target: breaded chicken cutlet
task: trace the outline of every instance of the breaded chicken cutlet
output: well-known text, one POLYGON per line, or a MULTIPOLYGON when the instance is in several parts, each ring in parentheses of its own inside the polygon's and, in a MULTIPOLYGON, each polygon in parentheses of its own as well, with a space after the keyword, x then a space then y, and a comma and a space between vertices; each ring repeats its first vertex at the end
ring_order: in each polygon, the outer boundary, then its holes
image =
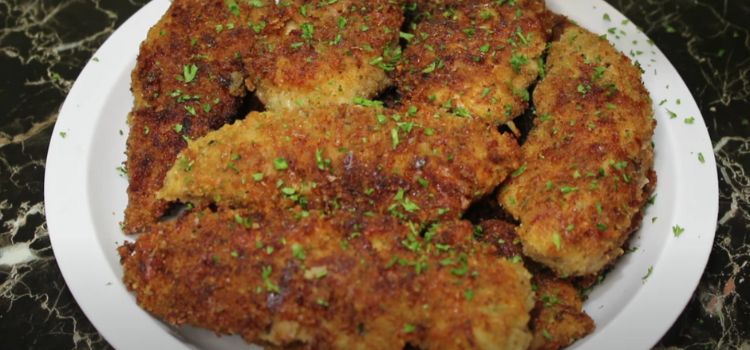
POLYGON ((505 1, 423 1, 417 8, 417 22, 409 36, 409 41, 395 79, 406 104, 429 105, 441 107, 461 116, 472 115, 496 124, 508 122, 522 113, 528 107, 530 94, 527 89, 537 78, 542 68, 541 59, 551 30, 544 1, 539 0, 505 1))
MULTIPOLYGON (((529 350, 554 350, 561 349, 590 334, 594 329, 594 321, 582 310, 583 299, 580 292, 570 281, 558 278, 551 273, 543 270, 540 266, 527 262, 526 266, 533 273, 532 286, 535 296, 535 306, 531 313, 529 326, 534 338, 529 346, 529 350)), ((480 223, 475 233, 479 240, 496 246, 496 251, 502 256, 512 259, 519 259, 522 255, 522 247, 515 231, 515 225, 499 220, 487 220, 480 223)))
POLYGON ((127 147, 129 180, 129 202, 125 213, 124 230, 131 233, 142 231, 164 214, 167 203, 156 198, 155 193, 161 187, 164 175, 187 140, 200 137, 236 118, 247 89, 257 89, 257 96, 270 110, 301 105, 322 105, 349 102, 355 97, 371 98, 389 82, 384 70, 392 57, 378 64, 376 58, 389 55, 394 50, 403 16, 400 5, 386 1, 363 1, 345 0, 329 3, 284 2, 278 5, 273 1, 175 0, 162 18, 150 31, 142 45, 132 77, 132 89, 135 99, 134 108, 129 117, 130 131, 127 147), (357 38, 358 31, 367 26, 376 26, 381 29, 363 38, 357 38), (387 32, 384 28, 396 28, 387 32))
POLYGON ((468 222, 445 222, 428 226, 421 236, 418 227, 387 216, 341 220, 334 217, 322 218, 317 213, 298 221, 283 222, 256 217, 252 224, 236 221, 236 217, 252 217, 245 211, 220 208, 216 211, 189 212, 182 220, 160 223, 133 243, 120 248, 126 286, 135 293, 140 306, 171 324, 200 326, 222 334, 238 334, 248 341, 279 348, 320 349, 401 349, 407 344, 426 349, 525 349, 531 340, 527 324, 533 304, 529 273, 522 266, 499 256, 492 245, 479 243, 472 238, 473 227, 468 222))
POLYGON ((547 75, 537 86, 534 95, 537 116, 534 127, 522 149, 523 164, 499 195, 505 209, 522 222, 518 231, 526 255, 550 267, 561 276, 582 276, 596 273, 623 253, 621 246, 638 225, 640 212, 648 200, 655 176, 652 170, 653 160, 652 138, 655 122, 652 116, 651 100, 641 81, 641 72, 628 58, 616 50, 608 41, 573 24, 567 24, 558 40, 552 43, 547 63, 547 75))
POLYGON ((134 97, 134 107, 128 119, 130 130, 127 146, 128 191, 129 203, 125 213, 124 229, 128 232, 140 232, 163 214, 166 204, 155 199, 154 194, 161 186, 164 175, 178 153, 186 144, 185 139, 198 137, 230 121, 235 115, 245 94, 243 83, 244 71, 241 60, 235 56, 235 51, 240 55, 249 51, 243 47, 254 39, 240 24, 250 17, 261 17, 262 13, 250 8, 247 4, 237 5, 242 12, 253 16, 236 16, 223 0, 178 0, 173 2, 168 11, 156 25, 150 29, 146 40, 142 43, 135 68, 132 73, 132 90, 134 97), (236 28, 224 31, 216 29, 229 23, 237 23, 236 28))
POLYGON ((401 53, 399 42, 399 31, 404 19, 402 1, 380 0, 373 1, 357 0, 341 1, 292 1, 284 5, 287 15, 256 25, 259 35, 254 47, 254 54, 246 59, 245 64, 249 72, 247 83, 249 89, 255 91, 268 110, 350 103, 354 97, 368 98, 385 89, 390 81, 386 73, 392 70, 401 53))
POLYGON ((519 148, 513 136, 497 132, 492 126, 431 109, 408 108, 401 111, 379 107, 342 106, 325 109, 299 109, 276 112, 252 113, 246 118, 194 141, 179 155, 175 164, 166 176, 164 186, 158 195, 161 199, 199 205, 216 204, 248 209, 282 219, 282 213, 289 212, 288 217, 306 216, 309 210, 320 210, 329 215, 342 212, 364 215, 391 215, 420 223, 459 218, 471 202, 492 191, 520 164, 518 160, 519 148))

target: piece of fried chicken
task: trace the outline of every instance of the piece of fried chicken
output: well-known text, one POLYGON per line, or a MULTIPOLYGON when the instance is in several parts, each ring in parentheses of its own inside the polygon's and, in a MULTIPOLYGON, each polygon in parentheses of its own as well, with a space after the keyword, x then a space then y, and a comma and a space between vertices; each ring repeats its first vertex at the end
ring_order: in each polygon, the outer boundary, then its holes
POLYGON ((134 97, 134 107, 128 118, 130 130, 127 146, 127 169, 129 174, 128 205, 125 212, 124 231, 129 232, 142 231, 163 214, 166 203, 156 200, 154 194, 161 186, 164 175, 178 153, 186 144, 186 139, 199 137, 231 120, 238 110, 245 92, 243 84, 244 70, 240 57, 249 51, 243 47, 251 44, 253 37, 243 24, 251 18, 261 17, 265 14, 242 3, 230 8, 224 0, 175 0, 162 18, 149 32, 146 40, 142 43, 135 68, 132 73, 132 89, 134 97))
POLYGON ((199 326, 223 334, 238 334, 248 341, 280 348, 320 349, 401 349, 407 344, 426 349, 525 349, 532 339, 527 325, 533 304, 529 273, 522 266, 499 256, 492 245, 479 243, 472 238, 473 227, 468 222, 446 222, 426 226, 420 236, 420 227, 386 216, 376 217, 323 218, 318 212, 298 221, 283 222, 273 217, 268 220, 245 211, 220 208, 215 213, 209 210, 192 212, 175 221, 160 223, 136 241, 120 248, 125 285, 136 294, 139 305, 170 324, 199 326))
MULTIPOLYGON (((533 335, 533 339, 530 345, 529 350, 560 350, 591 333, 595 326, 593 320, 582 310, 583 300, 580 292, 570 281, 558 278, 552 274, 542 269, 532 262, 527 262, 526 266, 533 273, 532 284, 535 296, 535 306, 531 313, 531 319, 529 325, 533 335)), ((498 220, 487 220, 481 222, 475 235, 483 242, 494 244, 498 253, 505 257, 518 260, 522 255, 522 248, 512 224, 498 220)))
POLYGON ((407 37, 409 42, 397 71, 396 82, 406 104, 429 105, 441 107, 461 116, 472 115, 497 124, 509 121, 522 113, 528 107, 530 94, 527 89, 537 78, 542 70, 541 59, 551 30, 544 1, 537 0, 505 1, 423 1, 417 8, 417 24, 407 37))
POLYGON ((654 182, 652 137, 655 125, 652 115, 651 100, 641 81, 641 72, 627 57, 617 51, 607 40, 569 23, 563 30, 559 39, 552 43, 547 63, 547 74, 533 93, 537 116, 535 126, 523 147, 523 163, 499 195, 504 208, 522 222, 518 231, 526 255, 550 267, 560 276, 580 276, 596 273, 623 253, 621 246, 640 222, 639 215, 649 197, 654 182))
POLYGON ((267 109, 274 111, 284 108, 323 106, 333 103, 339 104, 350 103, 354 97, 370 98, 386 87, 390 81, 386 72, 392 71, 401 54, 399 43, 400 28, 404 19, 402 1, 380 0, 373 1, 355 0, 341 1, 293 1, 285 3, 283 7, 285 13, 262 23, 252 23, 259 35, 254 47, 254 54, 246 58, 245 65, 249 73, 247 83, 249 90, 254 90, 267 109))
POLYGON ((213 204, 249 209, 267 215, 301 217, 309 215, 309 210, 321 210, 328 214, 340 212, 368 215, 389 215, 422 223, 434 220, 458 219, 471 202, 492 191, 519 165, 518 157, 520 152, 514 137, 500 133, 488 125, 434 110, 409 108, 400 111, 381 107, 340 106, 322 109, 300 109, 250 114, 246 119, 224 127, 190 143, 167 174, 163 189, 158 193, 159 198, 169 201, 190 202, 198 206, 213 204))
POLYGON ((278 5, 273 1, 175 0, 162 18, 150 31, 142 45, 132 77, 132 90, 136 102, 129 117, 130 131, 127 147, 127 169, 129 173, 128 204, 125 212, 124 231, 132 233, 142 231, 164 214, 167 203, 156 198, 155 193, 162 185, 165 174, 188 139, 195 139, 232 121, 237 115, 247 91, 243 82, 253 89, 257 88, 258 97, 270 109, 301 105, 320 105, 350 102, 353 97, 372 97, 384 87, 388 80, 383 68, 388 68, 390 57, 378 62, 375 58, 389 55, 398 39, 398 28, 404 18, 399 5, 386 1, 371 2, 348 0, 310 4, 284 2, 278 5), (374 28, 369 35, 360 35, 367 26, 374 28))

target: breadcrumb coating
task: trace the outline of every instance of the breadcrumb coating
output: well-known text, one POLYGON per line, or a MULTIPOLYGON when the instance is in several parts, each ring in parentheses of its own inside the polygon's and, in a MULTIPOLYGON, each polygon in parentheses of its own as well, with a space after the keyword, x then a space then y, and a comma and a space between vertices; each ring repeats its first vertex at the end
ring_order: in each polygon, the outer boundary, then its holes
POLYGON ((652 114, 651 100, 641 81, 641 72, 628 58, 616 50, 608 41, 573 24, 567 24, 558 40, 552 43, 547 63, 547 76, 539 84, 534 93, 536 112, 535 126, 522 148, 522 165, 513 175, 499 197, 505 209, 521 222, 518 232, 527 256, 550 267, 561 276, 582 276, 596 273, 622 255, 622 245, 638 225, 639 213, 648 200, 654 182, 652 138, 655 124, 652 114))

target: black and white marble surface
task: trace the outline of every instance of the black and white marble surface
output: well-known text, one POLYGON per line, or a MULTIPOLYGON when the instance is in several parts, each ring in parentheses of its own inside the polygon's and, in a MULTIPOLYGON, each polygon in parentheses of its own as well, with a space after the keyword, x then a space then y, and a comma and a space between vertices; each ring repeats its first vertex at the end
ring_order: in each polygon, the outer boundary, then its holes
MULTIPOLYGON (((65 284, 50 246, 44 214, 43 189, 45 160, 49 141, 59 108, 77 75, 94 52, 121 23, 145 4, 148 0, 0 0, 0 349, 102 349, 110 347, 80 310, 65 284)), ((663 349, 750 349, 750 286, 746 277, 750 276, 750 84, 750 0, 608 0, 647 33, 675 65, 696 99, 708 126, 717 159, 720 184, 720 208, 716 238, 706 271, 688 306, 656 348, 663 349)))

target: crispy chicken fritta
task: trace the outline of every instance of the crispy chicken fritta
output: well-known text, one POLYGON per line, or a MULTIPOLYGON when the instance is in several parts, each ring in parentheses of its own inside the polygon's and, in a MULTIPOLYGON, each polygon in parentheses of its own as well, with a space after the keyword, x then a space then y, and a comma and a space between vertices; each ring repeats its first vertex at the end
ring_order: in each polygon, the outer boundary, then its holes
POLYGON ((294 1, 284 7, 286 15, 283 20, 276 18, 264 23, 255 24, 259 34, 253 55, 246 58, 245 65, 250 73, 247 83, 250 90, 255 90, 259 98, 269 110, 324 105, 334 103, 350 103, 354 97, 370 98, 385 88, 389 82, 387 71, 391 71, 402 53, 399 44, 399 30, 404 19, 401 1, 379 0, 374 1, 356 0, 342 1, 294 1))
POLYGON ((240 17, 233 14, 223 0, 180 0, 174 2, 162 19, 150 30, 146 39, 141 46, 136 66, 132 74, 132 88, 135 105, 129 117, 130 130, 127 146, 127 162, 130 184, 128 190, 129 203, 125 213, 124 229, 129 232, 141 231, 157 220, 164 212, 167 204, 154 198, 154 194, 161 186, 164 175, 178 153, 186 144, 185 139, 198 137, 230 121, 236 114, 245 93, 243 82, 244 71, 241 61, 234 53, 247 54, 248 50, 243 48, 254 40, 247 30, 238 28, 218 32, 217 27, 231 22, 244 23, 249 17, 262 17, 263 13, 244 4, 239 7, 247 16, 240 17))
POLYGON ((550 267, 562 276, 595 274, 623 253, 621 247, 640 221, 639 213, 648 199, 653 185, 653 147, 651 140, 654 130, 650 98, 641 81, 639 68, 604 39, 572 24, 568 24, 557 41, 552 43, 547 63, 548 73, 533 93, 537 116, 534 127, 523 147, 523 164, 499 195, 504 207, 521 222, 518 232, 526 255, 550 267))
POLYGON ((419 226, 400 223, 394 218, 385 216, 339 220, 335 217, 321 218, 319 212, 299 221, 284 222, 255 217, 243 210, 218 209, 190 213, 181 220, 158 224, 135 243, 120 248, 127 287, 135 292, 139 305, 160 318, 177 325, 188 324, 202 327, 224 334, 239 334, 248 341, 282 348, 327 349, 402 349, 406 343, 425 349, 524 349, 532 339, 527 324, 533 304, 529 274, 522 266, 499 256, 492 245, 479 243, 472 238, 473 227, 465 222, 446 222, 427 226, 421 236, 419 226))
POLYGON ((499 133, 491 127, 473 120, 431 110, 408 109, 401 111, 375 107, 342 106, 326 109, 299 109, 276 112, 252 113, 245 120, 236 122, 193 142, 178 157, 174 166, 168 173, 159 197, 167 200, 248 208, 269 215, 276 215, 288 211, 299 217, 311 209, 322 210, 329 214, 339 211, 372 215, 392 215, 419 222, 459 218, 472 201, 490 192, 519 166, 518 158, 519 149, 513 137, 499 133))
MULTIPOLYGON (((580 291, 568 280, 560 279, 537 266, 530 266, 533 276, 532 281, 535 297, 535 306, 531 313, 531 317, 529 325, 533 335, 533 339, 528 349, 533 350, 555 350, 563 348, 594 331, 594 322, 582 309, 583 300, 580 291)), ((515 231, 515 226, 499 220, 487 220, 480 223, 481 230, 477 233, 481 241, 495 245, 498 253, 502 256, 516 260, 522 256, 522 248, 515 231)))
POLYGON ((505 123, 520 115, 528 105, 530 95, 527 89, 538 77, 541 68, 540 59, 545 49, 550 30, 547 25, 544 1, 538 0, 508 1, 507 2, 487 1, 427 1, 417 8, 417 23, 409 36, 409 44, 405 50, 403 60, 399 66, 396 82, 407 103, 438 106, 449 110, 458 115, 473 115, 494 123, 505 123))
POLYGON ((388 81, 385 70, 392 69, 391 55, 401 55, 396 45, 403 16, 400 5, 387 1, 344 0, 330 3, 284 2, 278 5, 273 1, 175 0, 161 20, 152 28, 142 45, 132 77, 135 106, 129 118, 130 130, 127 149, 130 184, 124 226, 127 232, 141 232, 165 213, 168 204, 155 197, 167 170, 188 139, 198 138, 236 118, 246 92, 245 85, 252 90, 257 88, 257 97, 271 110, 287 107, 332 104, 350 102, 355 97, 370 98, 383 89, 388 81), (367 26, 378 27, 369 35, 357 38, 360 31, 367 26))

